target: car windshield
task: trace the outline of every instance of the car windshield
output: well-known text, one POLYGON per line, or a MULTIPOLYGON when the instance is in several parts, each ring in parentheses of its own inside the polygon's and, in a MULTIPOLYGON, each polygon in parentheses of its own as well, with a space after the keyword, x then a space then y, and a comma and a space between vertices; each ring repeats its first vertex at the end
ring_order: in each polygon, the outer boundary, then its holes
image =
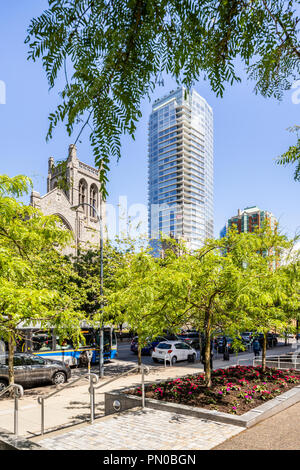
POLYGON ((171 344, 163 343, 158 343, 160 344, 156 347, 159 349, 168 349, 172 348, 172 345, 171 344))

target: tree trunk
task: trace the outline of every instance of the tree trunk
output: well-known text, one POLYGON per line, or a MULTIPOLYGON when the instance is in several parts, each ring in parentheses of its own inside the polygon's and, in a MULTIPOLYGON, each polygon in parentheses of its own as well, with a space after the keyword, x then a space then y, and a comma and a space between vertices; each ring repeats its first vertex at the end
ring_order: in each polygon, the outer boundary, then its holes
POLYGON ((10 333, 8 341, 8 367, 9 381, 9 385, 14 383, 14 349, 15 343, 13 335, 13 333, 10 333))
POLYGON ((267 333, 264 333, 263 335, 263 339, 262 356, 262 371, 265 372, 266 368, 266 358, 267 340, 267 333))
POLYGON ((201 364, 202 350, 203 346, 202 341, 202 334, 199 330, 199 360, 201 364))
POLYGON ((141 370, 142 360, 142 355, 141 350, 142 352, 142 347, 140 343, 140 340, 138 340, 138 367, 139 365, 138 372, 142 371, 141 370))
POLYGON ((206 388, 210 388, 212 384, 211 377, 211 346, 210 342, 211 330, 211 317, 210 312, 208 309, 205 316, 205 343, 204 360, 205 382, 206 388))

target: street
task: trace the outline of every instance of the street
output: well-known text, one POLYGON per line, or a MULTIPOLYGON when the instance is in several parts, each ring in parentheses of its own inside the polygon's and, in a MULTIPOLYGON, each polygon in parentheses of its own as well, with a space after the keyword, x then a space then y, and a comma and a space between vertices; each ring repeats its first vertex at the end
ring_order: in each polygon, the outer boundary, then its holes
MULTIPOLYGON (((247 351, 239 352, 238 354, 234 353, 230 354, 230 361, 223 361, 223 353, 218 353, 215 349, 213 359, 214 368, 223 367, 230 364, 236 364, 238 361, 251 364, 254 357, 253 351, 247 351)), ((128 364, 137 364, 138 360, 137 355, 130 351, 130 342, 122 340, 123 342, 118 341, 118 356, 117 361, 124 364, 124 366, 128 364)), ((283 338, 278 338, 278 344, 275 348, 267 349, 267 354, 268 356, 280 354, 284 354, 292 350, 293 345, 296 346, 295 340, 290 338, 288 339, 288 343, 286 346, 283 338)), ((164 363, 154 363, 150 355, 142 355, 142 363, 148 366, 155 367, 164 367, 164 363)), ((183 362, 181 363, 176 363, 179 367, 187 362, 183 362)), ((198 356, 199 360, 199 350, 197 350, 198 356)))

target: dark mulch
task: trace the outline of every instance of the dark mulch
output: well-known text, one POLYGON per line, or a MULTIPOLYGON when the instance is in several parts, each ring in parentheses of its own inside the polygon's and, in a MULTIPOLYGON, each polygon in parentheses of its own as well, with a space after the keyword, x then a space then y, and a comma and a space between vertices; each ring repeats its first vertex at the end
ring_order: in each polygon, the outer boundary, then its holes
MULTIPOLYGON (((145 386, 145 396, 149 398, 213 410, 240 415, 260 405, 265 401, 273 398, 289 390, 300 383, 300 375, 299 371, 289 370, 281 370, 268 368, 263 372, 261 366, 256 367, 248 366, 235 366, 225 369, 219 369, 212 372, 212 385, 208 390, 204 383, 204 374, 191 375, 159 383, 151 384, 145 386)), ((141 387, 129 390, 130 394, 141 396, 141 387)))

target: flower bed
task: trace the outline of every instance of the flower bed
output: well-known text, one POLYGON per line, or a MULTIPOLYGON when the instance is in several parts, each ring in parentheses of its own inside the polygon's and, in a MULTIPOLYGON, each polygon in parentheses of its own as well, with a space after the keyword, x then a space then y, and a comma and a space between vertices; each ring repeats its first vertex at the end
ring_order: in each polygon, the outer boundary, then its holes
MULTIPOLYGON (((159 383, 151 384, 145 386, 145 396, 149 398, 213 410, 240 415, 248 411, 294 387, 300 383, 300 374, 292 369, 288 370, 280 370, 267 367, 264 373, 261 366, 235 366, 224 369, 220 369, 212 371, 212 387, 208 389, 204 386, 204 374, 196 374, 159 383)), ((141 396, 141 387, 135 389, 131 389, 129 394, 141 396)))

